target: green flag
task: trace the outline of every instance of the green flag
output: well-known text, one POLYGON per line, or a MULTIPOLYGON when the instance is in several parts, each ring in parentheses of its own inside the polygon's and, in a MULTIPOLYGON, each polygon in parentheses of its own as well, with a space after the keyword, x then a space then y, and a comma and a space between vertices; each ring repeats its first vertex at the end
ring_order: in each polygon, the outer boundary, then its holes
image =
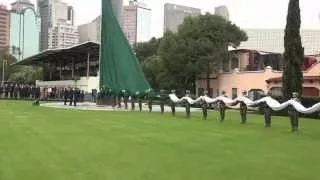
POLYGON ((141 66, 138 61, 132 50, 130 45, 123 32, 113 12, 113 9, 110 0, 102 0, 102 22, 101 26, 102 31, 101 36, 101 41, 100 74, 100 87, 105 88, 111 88, 114 92, 118 93, 122 90, 126 90, 132 93, 138 92, 143 92, 151 88, 145 78, 141 66))

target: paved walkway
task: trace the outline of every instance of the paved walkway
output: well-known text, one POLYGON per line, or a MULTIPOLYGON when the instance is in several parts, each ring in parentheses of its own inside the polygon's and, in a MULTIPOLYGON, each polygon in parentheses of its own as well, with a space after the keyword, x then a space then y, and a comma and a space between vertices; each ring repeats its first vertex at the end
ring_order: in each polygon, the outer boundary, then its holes
MULTIPOLYGON (((88 102, 80 103, 76 104, 79 106, 65 106, 63 102, 55 102, 51 103, 41 103, 41 106, 44 107, 56 108, 65 109, 87 110, 92 111, 131 111, 131 104, 128 104, 129 108, 130 109, 126 110, 124 108, 124 104, 122 104, 122 108, 121 109, 117 108, 114 108, 110 106, 99 106, 94 103, 88 102)), ((158 105, 153 105, 153 112, 160 112, 160 106, 158 105)), ((185 108, 181 107, 176 107, 176 112, 185 112, 185 108)), ((191 112, 200 112, 201 110, 202 109, 195 108, 191 108, 191 112)), ((143 108, 142 108, 145 112, 149 111, 148 106, 145 104, 143 104, 143 108)), ((171 108, 169 106, 165 106, 165 112, 171 112, 171 108)), ((138 104, 136 104, 135 109, 136 107, 136 111, 139 111, 138 104)))

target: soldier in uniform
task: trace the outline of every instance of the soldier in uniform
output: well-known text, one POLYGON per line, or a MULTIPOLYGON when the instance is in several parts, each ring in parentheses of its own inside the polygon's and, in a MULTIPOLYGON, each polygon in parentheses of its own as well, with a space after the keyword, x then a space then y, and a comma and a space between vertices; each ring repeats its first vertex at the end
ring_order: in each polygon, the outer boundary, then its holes
MULTIPOLYGON (((206 101, 204 100, 201 101, 202 105, 200 106, 202 106, 203 118, 203 120, 207 120, 208 109, 208 105, 206 101)), ((204 92, 204 96, 207 97, 208 97, 208 92, 206 89, 204 92)))
POLYGON ((74 89, 70 89, 69 94, 68 92, 69 96, 69 106, 72 106, 73 101, 74 97, 74 89))
MULTIPOLYGON (((176 106, 175 101, 174 103, 171 99, 170 103, 172 114, 172 116, 175 116, 176 112, 175 107, 176 106)), ((171 90, 171 94, 174 94, 175 96, 176 91, 175 90, 171 90)))
POLYGON ((14 87, 14 99, 18 99, 18 97, 19 87, 17 83, 14 87))
POLYGON ((135 94, 132 94, 131 99, 131 110, 134 111, 135 111, 135 105, 137 98, 136 92, 135 94))
MULTIPOLYGON (((299 113, 291 104, 288 109, 288 113, 290 118, 291 124, 292 132, 297 132, 299 128, 299 113)), ((299 98, 299 94, 297 92, 293 92, 295 93, 292 93, 292 98, 291 100, 295 101, 300 103, 301 102, 299 98)))
POLYGON ((125 95, 123 95, 125 107, 126 111, 128 108, 129 95, 129 91, 125 90, 123 90, 123 94, 125 95))
MULTIPOLYGON (((186 115, 186 116, 189 120, 190 116, 190 110, 191 106, 189 102, 187 100, 185 103, 186 115)), ((189 97, 190 98, 191 97, 190 90, 186 90, 186 94, 185 97, 189 97)))
POLYGON ((141 94, 138 90, 135 95, 136 95, 138 101, 139 109, 140 113, 142 110, 142 99, 143 97, 142 92, 141 94))
POLYGON ((64 95, 63 93, 64 97, 64 105, 67 105, 67 103, 69 95, 69 90, 66 88, 64 88, 64 95))
MULTIPOLYGON (((264 111, 265 125, 266 128, 270 128, 271 126, 271 116, 272 110, 265 101, 264 103, 263 101, 262 105, 261 105, 264 111)), ((271 97, 272 95, 271 91, 270 90, 267 94, 267 97, 271 97)))
POLYGON ((164 113, 164 108, 166 97, 166 91, 164 90, 160 90, 160 103, 161 115, 165 114, 164 113))
MULTIPOLYGON (((246 124, 247 122, 247 105, 243 102, 241 100, 240 105, 240 110, 241 120, 241 124, 246 124)), ((243 91, 242 94, 245 98, 247 95, 247 91, 243 91)))
POLYGON ((153 98, 153 91, 152 90, 148 90, 147 95, 148 104, 149 112, 152 112, 152 108, 153 98))
MULTIPOLYGON (((222 123, 225 119, 226 103, 225 105, 224 101, 219 100, 218 104, 220 115, 220 120, 222 123)), ((227 97, 226 94, 226 92, 224 91, 222 91, 222 95, 223 97, 227 97)))

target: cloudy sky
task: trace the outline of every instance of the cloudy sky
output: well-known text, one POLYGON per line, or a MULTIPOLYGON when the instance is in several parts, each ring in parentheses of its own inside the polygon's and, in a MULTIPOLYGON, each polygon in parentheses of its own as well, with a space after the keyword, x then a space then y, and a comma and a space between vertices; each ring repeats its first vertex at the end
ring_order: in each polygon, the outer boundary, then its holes
MULTIPOLYGON (((196 7, 202 9, 202 12, 209 12, 214 13, 214 7, 221 5, 227 5, 230 12, 230 19, 242 28, 284 28, 286 19, 287 8, 289 0, 144 0, 152 10, 152 23, 151 31, 153 36, 161 36, 163 27, 163 5, 167 2, 196 7)), ((101 13, 101 0, 63 0, 74 6, 76 11, 76 24, 81 24, 89 22, 101 13)), ((320 0, 300 0, 300 4, 302 13, 302 29, 320 29, 320 0)), ((1 0, 1 2, 7 5, 16 0, 1 0)), ((36 0, 30 0, 35 4, 36 0)), ((128 0, 123 0, 127 3, 128 3, 128 0)))

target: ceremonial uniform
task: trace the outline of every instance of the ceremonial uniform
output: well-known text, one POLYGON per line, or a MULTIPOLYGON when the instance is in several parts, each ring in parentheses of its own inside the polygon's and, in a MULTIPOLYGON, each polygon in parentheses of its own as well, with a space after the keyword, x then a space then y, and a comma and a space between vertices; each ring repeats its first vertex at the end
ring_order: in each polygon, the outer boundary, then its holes
POLYGON ((160 103, 161 115, 165 114, 164 113, 164 104, 165 106, 166 95, 165 90, 161 90, 160 93, 160 103))
MULTIPOLYGON (((186 116, 189 120, 190 116, 190 110, 191 106, 189 102, 187 101, 185 101, 186 116)), ((190 98, 191 97, 189 89, 188 91, 187 89, 185 97, 189 97, 190 98)))
MULTIPOLYGON (((175 116, 176 112, 175 107, 176 106, 175 101, 174 103, 171 99, 170 103, 172 114, 172 116, 175 116)), ((175 90, 172 90, 171 93, 175 95, 175 90)))
MULTIPOLYGON (((240 110, 241 120, 241 124, 246 124, 247 122, 247 105, 243 102, 241 100, 240 105, 240 110)), ((247 94, 247 93, 245 90, 243 93, 242 93, 245 98, 247 94)))
MULTIPOLYGON (((298 131, 299 127, 299 113, 291 104, 288 108, 288 112, 290 119, 291 124, 292 132, 294 132, 298 131)), ((299 98, 298 97, 298 93, 293 93, 292 96, 293 97, 292 100, 293 100, 300 103, 301 102, 299 98)))
MULTIPOLYGON (((225 102, 220 100, 218 103, 220 115, 220 120, 222 123, 225 119, 226 104, 224 103, 225 102)), ((223 91, 222 94, 223 97, 228 97, 225 95, 225 91, 223 91)))

